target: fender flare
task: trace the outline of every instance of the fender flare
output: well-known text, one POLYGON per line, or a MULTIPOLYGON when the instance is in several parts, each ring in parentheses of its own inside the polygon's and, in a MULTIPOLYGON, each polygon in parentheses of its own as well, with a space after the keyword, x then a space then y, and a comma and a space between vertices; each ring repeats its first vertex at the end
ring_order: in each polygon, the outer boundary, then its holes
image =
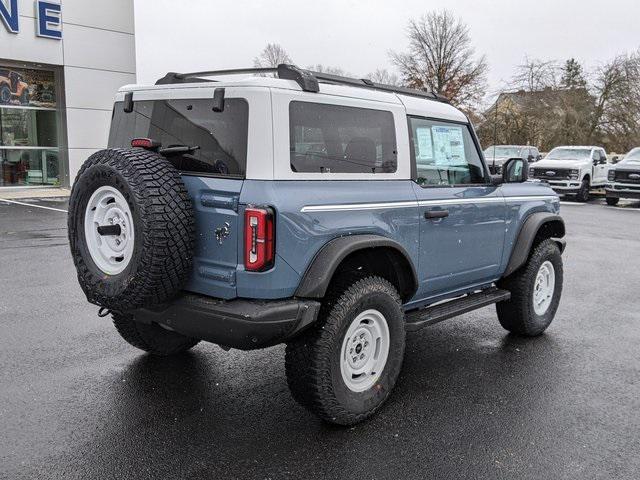
POLYGON ((552 237, 558 245, 562 254, 564 250, 566 243, 562 238, 565 234, 565 226, 563 218, 559 215, 546 212, 537 212, 528 217, 521 228, 515 243, 505 271, 503 275, 505 277, 511 274, 521 267, 526 261, 536 236, 540 230, 546 224, 555 223, 557 229, 555 233, 552 237))
POLYGON ((403 246, 394 240, 379 235, 367 234, 359 234, 335 238, 322 247, 310 263, 296 291, 295 296, 305 298, 323 298, 334 274, 341 263, 347 256, 357 251, 374 248, 392 248, 404 257, 411 269, 411 277, 413 281, 413 290, 411 296, 417 291, 418 281, 417 272, 409 254, 403 246))

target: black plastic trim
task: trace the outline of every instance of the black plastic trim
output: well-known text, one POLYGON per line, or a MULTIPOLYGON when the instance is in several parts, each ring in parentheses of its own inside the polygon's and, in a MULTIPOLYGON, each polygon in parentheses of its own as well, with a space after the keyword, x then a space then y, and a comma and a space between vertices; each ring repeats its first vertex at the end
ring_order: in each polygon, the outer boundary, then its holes
POLYGON ((336 238, 327 243, 317 254, 307 269, 299 285, 295 295, 302 298, 323 298, 333 276, 341 262, 350 254, 357 251, 372 248, 389 247, 398 251, 407 261, 411 268, 411 276, 413 280, 413 285, 410 293, 404 296, 409 299, 415 292, 418 286, 417 273, 408 253, 404 247, 394 240, 377 235, 367 234, 353 235, 336 238))
POLYGON ((320 306, 319 301, 296 299, 274 300, 259 300, 237 299, 227 301, 185 292, 171 302, 150 308, 141 309, 131 312, 135 320, 144 323, 156 323, 166 326, 179 333, 195 338, 212 342, 224 346, 244 350, 258 349, 282 343, 313 323, 317 317, 320 306))
MULTIPOLYGON (((538 232, 543 225, 550 222, 559 222, 562 226, 562 230, 561 234, 553 237, 559 239, 565 236, 565 230, 564 221, 561 216, 547 212, 537 212, 530 215, 524 223, 519 233, 504 274, 505 277, 511 274, 521 267, 526 262, 534 240, 538 232)), ((557 241, 561 252, 564 251, 565 241, 557 241)))

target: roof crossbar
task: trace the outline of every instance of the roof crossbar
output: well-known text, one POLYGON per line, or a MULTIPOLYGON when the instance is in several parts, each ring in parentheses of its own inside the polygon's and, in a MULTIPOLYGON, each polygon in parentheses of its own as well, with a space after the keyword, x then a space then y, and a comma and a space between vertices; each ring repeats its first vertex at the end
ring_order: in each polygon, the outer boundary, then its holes
POLYGON ((360 79, 301 69, 293 65, 281 64, 277 67, 257 68, 247 68, 204 71, 188 73, 180 73, 170 72, 156 82, 157 85, 183 83, 206 82, 216 82, 217 80, 203 78, 202 77, 244 74, 259 74, 276 73, 278 78, 296 81, 304 91, 318 93, 320 83, 343 85, 388 92, 423 98, 448 103, 446 97, 429 91, 376 83, 368 79, 360 79))

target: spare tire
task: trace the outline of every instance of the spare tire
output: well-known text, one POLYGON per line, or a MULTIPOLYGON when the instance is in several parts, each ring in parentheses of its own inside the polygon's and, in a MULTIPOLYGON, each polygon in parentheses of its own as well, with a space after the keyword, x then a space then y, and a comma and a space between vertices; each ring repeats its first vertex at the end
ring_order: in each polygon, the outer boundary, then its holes
POLYGON ((194 217, 192 203, 179 173, 166 158, 157 153, 138 148, 128 149, 108 149, 97 152, 88 158, 82 166, 73 185, 69 204, 68 231, 71 252, 81 286, 89 302, 119 312, 124 312, 160 303, 171 298, 182 288, 191 269, 194 244, 194 217))

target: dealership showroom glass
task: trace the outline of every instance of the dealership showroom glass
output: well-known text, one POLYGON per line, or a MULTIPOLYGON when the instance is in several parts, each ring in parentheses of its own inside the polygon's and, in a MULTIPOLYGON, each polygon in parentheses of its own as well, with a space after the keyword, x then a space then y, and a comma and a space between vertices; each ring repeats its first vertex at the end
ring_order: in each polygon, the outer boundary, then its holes
POLYGON ((42 0, 0 0, 0 121, 0 189, 23 189, 49 187, 68 187, 84 159, 105 145, 114 93, 122 85, 136 82, 133 1, 119 0, 112 2, 90 2, 79 0, 48 1, 42 0), (95 45, 100 45, 100 55, 95 55, 95 45))

